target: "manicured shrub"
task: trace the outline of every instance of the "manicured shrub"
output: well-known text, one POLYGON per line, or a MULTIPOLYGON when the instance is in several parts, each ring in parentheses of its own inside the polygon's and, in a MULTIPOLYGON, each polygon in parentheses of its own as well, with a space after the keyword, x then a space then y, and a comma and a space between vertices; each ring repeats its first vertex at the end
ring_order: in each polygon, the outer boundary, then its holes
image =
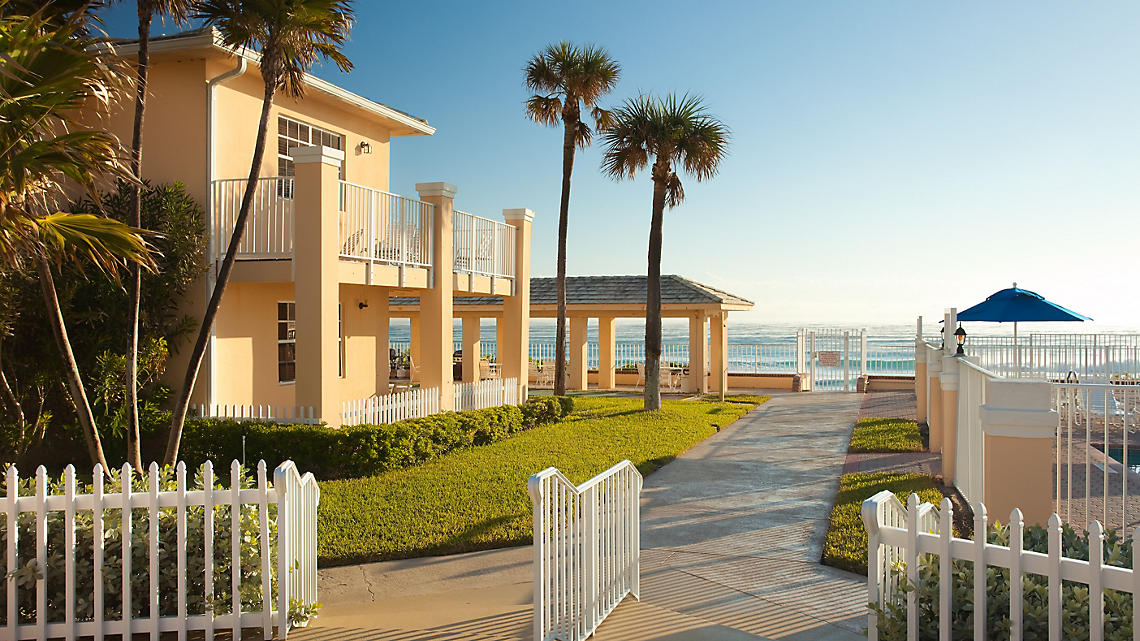
POLYGON ((486 409, 444 413, 379 425, 365 425, 330 428, 324 425, 286 425, 256 421, 240 422, 229 419, 188 419, 181 447, 182 458, 189 464, 197 465, 206 460, 221 461, 237 460, 252 461, 263 459, 272 464, 291 458, 302 471, 310 471, 321 480, 370 476, 427 462, 455 450, 497 442, 525 430, 558 421, 561 417, 561 405, 549 396, 542 401, 517 406, 504 406, 486 409))
POLYGON ((566 396, 556 396, 552 398, 555 398, 561 406, 561 413, 563 417, 567 416, 573 412, 574 408, 574 401, 572 397, 566 396))
MULTIPOLYGON (((902 587, 893 600, 881 606, 873 605, 878 617, 879 638, 885 641, 901 641, 907 638, 906 593, 914 591, 918 599, 919 639, 937 639, 939 620, 939 558, 928 554, 920 557, 916 585, 907 584, 904 574, 901 578, 902 587)), ((956 559, 952 565, 952 582, 951 639, 973 639, 973 563, 956 559)), ((1048 639, 1048 579, 1044 576, 1026 573, 1023 577, 1023 639, 1048 639)), ((1005 568, 988 567, 987 572, 987 638, 1009 639, 1011 624, 1009 614, 1010 572, 1005 568)), ((1063 580, 1061 591, 1061 616, 1062 638, 1073 641, 1089 639, 1089 590, 1086 584, 1063 580)), ((1104 640, 1109 641, 1124 641, 1132 638, 1132 595, 1112 590, 1104 590, 1104 640)), ((1104 544, 1105 565, 1132 567, 1132 541, 1123 540, 1113 531, 1108 531, 1104 544)), ((1062 555, 1087 561, 1089 557, 1088 532, 1079 534, 1066 525, 1061 536, 1062 555)), ((1048 554, 1048 535, 1046 529, 1037 525, 1025 528, 1024 550, 1048 554)), ((995 524, 988 530, 988 542, 1004 546, 1009 546, 1009 527, 995 524)))

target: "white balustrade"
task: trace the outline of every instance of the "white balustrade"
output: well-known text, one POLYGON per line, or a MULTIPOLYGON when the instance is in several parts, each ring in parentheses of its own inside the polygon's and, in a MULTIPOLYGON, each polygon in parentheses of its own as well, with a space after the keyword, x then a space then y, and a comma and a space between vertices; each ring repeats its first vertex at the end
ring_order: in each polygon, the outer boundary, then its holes
POLYGON ((365 425, 389 423, 405 419, 421 417, 439 413, 439 388, 419 388, 376 397, 342 402, 341 419, 342 425, 365 425))
POLYGON ((483 276, 513 278, 515 274, 514 258, 515 254, 516 228, 504 222, 488 219, 457 210, 453 210, 454 260, 453 271, 483 276))
MULTIPOLYGON (((984 504, 974 504, 974 540, 953 537, 953 508, 949 499, 944 499, 939 510, 911 495, 905 508, 894 494, 885 490, 866 500, 862 506, 863 521, 868 535, 868 601, 881 606, 900 606, 906 614, 907 639, 919 639, 919 601, 915 590, 901 591, 897 588, 904 576, 909 584, 918 579, 920 554, 938 557, 938 577, 953 577, 955 560, 967 561, 974 566, 972 585, 966 588, 972 593, 973 639, 987 639, 988 572, 978 571, 978 567, 1002 568, 1009 571, 1009 584, 1020 587, 1026 574, 1048 577, 1048 639, 1065 639, 1062 621, 1067 609, 1062 601, 1062 581, 1088 586, 1089 639, 1103 639, 1105 628, 1104 589, 1131 594, 1131 601, 1140 595, 1136 566, 1140 561, 1140 555, 1133 556, 1133 568, 1108 565, 1104 553, 1105 529, 1098 520, 1089 526, 1089 560, 1070 558, 1062 555, 1062 521, 1056 513, 1049 519, 1047 552, 1025 550, 1023 515, 1015 508, 1008 517, 1010 546, 995 545, 987 541, 988 516, 984 504)), ((922 607, 921 612, 931 612, 937 620, 940 639, 951 639, 951 616, 939 617, 939 613, 959 612, 966 604, 955 601, 954 596, 962 592, 949 580, 938 580, 938 603, 922 607)), ((1024 637, 1025 590, 1015 589, 1003 592, 1009 600, 1010 638, 1019 641, 1024 637)), ((871 641, 879 639, 878 614, 869 614, 868 637, 871 641)), ((1140 620, 1133 618, 1132 638, 1140 637, 1140 620)))
MULTIPOLYGON (((307 607, 317 601, 316 521, 320 492, 312 474, 300 475, 291 461, 278 466, 270 486, 264 461, 258 462, 254 487, 242 488, 243 469, 236 460, 230 467, 229 487, 217 486, 211 462, 201 467, 200 488, 192 489, 184 462, 176 465, 172 490, 159 490, 160 468, 150 465, 146 491, 132 491, 129 481, 119 492, 108 492, 103 467, 95 465, 89 493, 80 493, 74 466, 68 465, 58 491, 51 494, 45 467, 38 467, 32 487, 22 483, 16 467, 7 468, 0 508, 5 518, 3 571, 5 608, 0 625, 0 638, 16 640, 83 637, 100 639, 107 635, 149 634, 153 640, 168 633, 202 632, 209 639, 219 630, 229 630, 233 638, 241 638, 242 630, 259 630, 260 637, 285 639, 291 624, 290 608, 295 602, 307 607), (230 538, 229 554, 214 558, 223 543, 217 536, 230 538), (254 529, 260 545, 252 549, 242 543, 254 529), (144 602, 131 602, 140 592, 140 575, 145 577, 144 602), (21 542, 21 535, 31 530, 35 545, 21 542), (240 572, 231 571, 230 559, 239 559, 240 572), (226 602, 216 598, 229 582, 226 602), (131 559, 145 559, 143 565, 132 567, 131 559), (190 532, 203 538, 191 542, 190 532)), ((125 464, 120 479, 131 479, 132 470, 125 464)))
POLYGON ((427 268, 432 266, 432 217, 435 211, 431 204, 363 186, 340 181, 340 256, 344 258, 400 266, 427 268))
POLYGON ((518 404, 518 385, 517 378, 507 378, 505 379, 489 379, 465 383, 457 383, 453 386, 454 390, 454 410, 472 410, 518 404))
MULTIPOLYGON (((256 180, 251 208, 242 239, 238 246, 236 257, 246 259, 270 259, 291 258, 294 250, 294 205, 293 198, 294 180, 290 177, 267 177, 256 180)), ((212 260, 219 259, 225 255, 234 230, 247 183, 246 179, 222 179, 212 181, 210 194, 211 226, 209 254, 212 260)))
POLYGON ((640 573, 639 497, 642 486, 642 476, 631 462, 625 460, 577 487, 554 467, 529 477, 528 489, 533 504, 534 594, 533 627, 535 640, 580 641, 590 636, 610 612, 629 594, 639 599, 640 573))
POLYGON ((190 409, 192 415, 201 418, 224 419, 232 419, 238 421, 258 421, 288 424, 321 424, 321 419, 316 416, 312 406, 303 407, 291 406, 276 406, 256 404, 205 404, 201 405, 191 404, 190 409))

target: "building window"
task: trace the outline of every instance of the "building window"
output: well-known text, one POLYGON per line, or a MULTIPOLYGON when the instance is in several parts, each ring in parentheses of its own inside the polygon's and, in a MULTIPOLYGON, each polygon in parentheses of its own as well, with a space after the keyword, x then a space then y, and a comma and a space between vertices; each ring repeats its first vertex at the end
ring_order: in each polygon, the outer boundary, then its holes
MULTIPOLYGON (((312 146, 321 145, 344 151, 344 136, 285 116, 278 116, 278 176, 295 176, 294 162, 290 155, 290 149, 299 146, 312 146)), ((344 161, 339 170, 339 179, 344 180, 344 161)), ((282 195, 292 197, 290 193, 282 195)))
POLYGON ((280 383, 288 383, 295 382, 296 373, 295 302, 278 302, 277 307, 278 370, 280 383))
POLYGON ((339 377, 344 378, 345 374, 345 346, 343 324, 342 305, 338 303, 338 355, 339 357, 338 372, 339 377))

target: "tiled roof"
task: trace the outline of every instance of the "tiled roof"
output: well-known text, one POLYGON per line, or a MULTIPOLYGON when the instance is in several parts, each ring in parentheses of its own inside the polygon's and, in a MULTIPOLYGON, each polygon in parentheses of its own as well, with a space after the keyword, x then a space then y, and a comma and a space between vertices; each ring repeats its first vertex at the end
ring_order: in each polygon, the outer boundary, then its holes
MULTIPOLYGON (((567 304, 572 305, 643 304, 646 300, 646 276, 567 276, 567 304)), ((662 275, 662 304, 709 304, 752 305, 752 301, 677 275, 662 275)), ((531 305, 556 305, 556 279, 552 277, 540 278, 531 278, 531 305)), ((495 305, 503 303, 501 297, 465 297, 455 296, 454 305, 495 305)), ((418 297, 394 297, 389 300, 392 305, 414 305, 419 303, 418 297)))

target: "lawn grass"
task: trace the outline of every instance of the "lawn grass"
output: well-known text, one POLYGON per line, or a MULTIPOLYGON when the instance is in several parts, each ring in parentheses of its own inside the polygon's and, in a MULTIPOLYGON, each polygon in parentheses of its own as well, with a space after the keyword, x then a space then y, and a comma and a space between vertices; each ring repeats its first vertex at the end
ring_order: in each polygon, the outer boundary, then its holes
POLYGON ((923 442, 917 423, 913 421, 896 418, 861 418, 856 421, 849 445, 849 452, 923 452, 923 442))
MULTIPOLYGON (((772 398, 768 395, 742 394, 726 394, 725 398, 725 402, 740 403, 755 405, 763 404, 772 398)), ((720 399, 718 394, 706 394, 702 397, 706 400, 716 401, 720 399)))
POLYGON ((492 444, 454 452, 420 466, 366 478, 322 482, 318 519, 318 555, 321 566, 463 552, 530 543, 532 510, 526 487, 528 476, 553 465, 578 484, 628 457, 646 475, 749 411, 751 404, 698 401, 664 401, 662 411, 649 413, 641 410, 641 399, 575 398, 575 412, 560 423, 539 427, 492 444))
POLYGON ((862 502, 882 490, 891 490, 905 506, 910 493, 917 493, 922 501, 927 501, 939 506, 944 496, 934 478, 924 474, 887 472, 848 473, 841 477, 840 486, 832 512, 823 548, 822 563, 861 574, 867 573, 867 550, 868 540, 861 513, 862 502))

